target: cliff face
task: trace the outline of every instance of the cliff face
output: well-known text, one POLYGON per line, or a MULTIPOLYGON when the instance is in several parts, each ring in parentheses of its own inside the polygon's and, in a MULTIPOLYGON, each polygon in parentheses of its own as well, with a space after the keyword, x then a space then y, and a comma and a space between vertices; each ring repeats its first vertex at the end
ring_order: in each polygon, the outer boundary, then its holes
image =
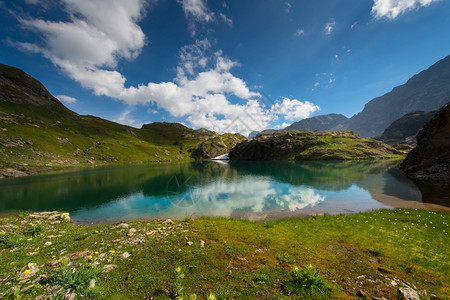
POLYGON ((417 135, 417 146, 410 152, 400 166, 408 176, 414 179, 423 180, 427 180, 444 185, 450 185, 450 101, 437 112, 435 116, 430 121, 426 123, 424 127, 417 135))
POLYGON ((288 132, 281 132, 268 136, 261 136, 251 140, 244 141, 238 144, 230 151, 229 156, 231 160, 349 160, 389 158, 397 157, 402 153, 392 147, 381 142, 369 139, 364 139, 350 131, 327 131, 319 132, 297 131, 292 131, 288 132))
POLYGON ((378 139, 388 144, 405 144, 416 145, 416 135, 431 118, 435 115, 437 111, 433 110, 434 111, 417 111, 408 113, 395 121, 387 128, 385 129, 383 133, 378 139))

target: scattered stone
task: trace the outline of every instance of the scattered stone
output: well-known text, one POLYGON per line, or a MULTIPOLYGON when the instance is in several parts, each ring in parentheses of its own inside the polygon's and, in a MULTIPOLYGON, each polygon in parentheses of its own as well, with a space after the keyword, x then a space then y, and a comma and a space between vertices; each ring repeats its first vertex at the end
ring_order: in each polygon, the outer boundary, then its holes
POLYGON ((367 296, 367 295, 364 291, 360 290, 358 290, 356 294, 357 297, 362 298, 366 298, 367 296))
POLYGON ((440 300, 444 298, 440 295, 438 294, 437 294, 432 294, 429 296, 430 300, 440 300))
POLYGON ((29 278, 35 275, 39 270, 39 268, 36 263, 29 263, 21 269, 21 273, 19 277, 20 279, 24 279, 29 278))
POLYGON ((66 295, 64 298, 66 300, 74 300, 76 297, 76 293, 72 292, 73 293, 67 294, 66 295))
POLYGON ((0 169, 0 175, 7 178, 12 177, 20 177, 27 176, 28 174, 24 172, 15 169, 9 168, 5 168, 7 169, 0 169))
POLYGON ((83 251, 69 254, 68 257, 69 255, 70 260, 72 260, 72 261, 80 259, 82 257, 88 257, 93 254, 93 251, 89 250, 85 250, 87 251, 83 251))
POLYGON ((382 296, 383 297, 373 297, 372 300, 390 300, 386 298, 382 296))
POLYGON ((29 290, 34 287, 34 284, 32 284, 20 290, 20 292, 25 292, 29 290))
POLYGON ((44 243, 44 246, 51 246, 52 244, 52 242, 48 241, 44 243))
POLYGON ((87 162, 91 164, 95 164, 96 163, 92 160, 88 159, 86 159, 87 162))
POLYGON ((50 235, 45 238, 49 239, 53 239, 64 236, 62 235, 50 235))
POLYGON ((39 283, 40 282, 48 278, 46 277, 48 276, 42 275, 39 276, 35 279, 32 281, 30 282, 33 284, 39 283))
POLYGON ((364 279, 365 277, 365 275, 361 275, 357 277, 355 278, 357 279, 364 279))
POLYGON ((396 287, 398 285, 396 281, 395 280, 391 280, 390 284, 394 287, 396 287))
POLYGON ((262 254, 266 253, 267 251, 267 249, 263 248, 257 248, 255 251, 255 253, 262 254))
POLYGON ((107 273, 111 271, 118 266, 113 264, 107 264, 109 265, 105 265, 103 268, 103 272, 107 273))
POLYGON ((96 280, 95 279, 91 279, 89 283, 89 288, 93 289, 94 287, 95 289, 96 280))
POLYGON ((409 300, 420 300, 420 298, 417 292, 413 289, 411 287, 405 286, 406 287, 401 287, 398 289, 398 293, 400 297, 400 299, 409 300))
POLYGON ((127 258, 131 256, 132 255, 127 252, 124 252, 122 255, 122 257, 126 259, 127 258))
POLYGON ((427 291, 425 290, 420 290, 416 292, 421 296, 426 297, 427 295, 427 291))
POLYGON ((136 233, 137 230, 134 228, 130 228, 129 231, 129 233, 136 233))
POLYGON ((128 229, 129 227, 129 225, 125 223, 121 223, 117 225, 116 228, 123 229, 128 229))
POLYGON ((169 225, 173 225, 176 223, 170 219, 166 219, 163 223, 164 224, 169 225))
POLYGON ((204 248, 205 244, 205 241, 201 240, 200 241, 200 247, 203 248, 204 248))
POLYGON ((193 242, 191 241, 187 241, 187 245, 192 246, 193 244, 193 242))

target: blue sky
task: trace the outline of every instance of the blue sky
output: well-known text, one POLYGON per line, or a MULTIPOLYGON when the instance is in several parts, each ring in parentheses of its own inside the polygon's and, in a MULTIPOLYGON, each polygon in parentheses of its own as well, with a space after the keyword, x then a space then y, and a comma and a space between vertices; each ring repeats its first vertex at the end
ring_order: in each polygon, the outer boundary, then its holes
POLYGON ((450 54, 450 0, 331 0, 301 1, 262 0, 258 1, 228 0, 224 1, 186 0, 0 0, 0 62, 20 68, 39 80, 69 108, 81 114, 89 114, 136 127, 155 121, 180 122, 194 128, 204 127, 220 132, 240 132, 246 134, 254 130, 283 127, 301 119, 320 114, 341 113, 349 117, 363 109, 365 103, 403 83, 410 77, 450 54))

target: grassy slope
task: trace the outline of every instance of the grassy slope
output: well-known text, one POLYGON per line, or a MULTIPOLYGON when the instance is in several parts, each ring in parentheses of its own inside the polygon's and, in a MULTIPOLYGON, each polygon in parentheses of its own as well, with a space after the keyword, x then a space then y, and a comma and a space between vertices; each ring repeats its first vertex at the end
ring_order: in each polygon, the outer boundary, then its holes
POLYGON ((51 168, 64 168, 70 166, 86 166, 93 163, 98 164, 112 163, 119 164, 138 164, 169 161, 183 161, 191 159, 191 151, 207 138, 209 133, 193 130, 177 124, 161 123, 149 126, 144 129, 138 129, 118 124, 92 116, 81 116, 56 106, 35 106, 27 104, 17 104, 0 101, 0 169, 10 167, 22 169, 26 171, 36 168, 39 170, 51 168))
POLYGON ((194 293, 203 299, 212 291, 218 299, 293 298, 298 297, 288 292, 285 287, 292 279, 292 269, 310 264, 319 271, 331 287, 333 296, 339 298, 354 296, 358 290, 364 291, 370 300, 373 296, 384 296, 391 299, 396 297, 397 288, 391 285, 392 279, 400 286, 403 280, 413 284, 419 289, 426 289, 428 294, 437 293, 445 297, 450 297, 449 281, 450 241, 448 234, 449 215, 427 211, 396 209, 349 215, 315 217, 255 223, 249 221, 203 218, 196 220, 187 220, 171 225, 156 221, 139 221, 129 223, 136 231, 118 228, 113 225, 79 226, 64 222, 52 225, 53 220, 29 217, 25 215, 0 218, 0 254, 3 262, 0 267, 0 291, 6 299, 13 298, 10 289, 17 286, 23 291, 15 292, 28 298, 44 293, 56 294, 61 282, 52 283, 45 279, 39 283, 19 282, 23 267, 28 263, 33 262, 42 267, 30 280, 44 274, 50 279, 61 273, 61 263, 50 266, 45 264, 79 251, 90 250, 93 258, 83 258, 72 262, 73 274, 79 274, 81 267, 96 265, 99 271, 107 264, 114 264, 118 267, 108 273, 99 273, 95 289, 86 289, 88 281, 98 274, 93 271, 72 285, 79 295, 88 294, 95 298, 114 299, 141 299, 146 296, 161 299, 175 296, 180 289, 187 295, 194 293), (132 255, 127 258, 121 257, 126 251, 132 255), (51 241, 53 245, 43 246, 46 241, 51 241), (52 285, 57 287, 52 292, 48 290, 52 285), (176 267, 180 267, 181 271, 177 276, 176 267), (49 234, 57 237, 48 238, 49 234), (201 247, 201 240, 206 243, 201 247))

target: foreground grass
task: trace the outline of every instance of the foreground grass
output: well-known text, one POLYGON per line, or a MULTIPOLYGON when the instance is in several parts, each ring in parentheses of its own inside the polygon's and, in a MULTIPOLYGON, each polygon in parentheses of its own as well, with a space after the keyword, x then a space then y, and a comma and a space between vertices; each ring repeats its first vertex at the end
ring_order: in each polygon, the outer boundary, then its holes
POLYGON ((422 210, 399 209, 377 211, 352 215, 323 216, 256 223, 250 221, 206 218, 180 221, 137 221, 122 225, 77 226, 66 220, 66 216, 60 213, 40 214, 24 214, 0 218, 0 299, 27 299, 42 295, 48 298, 61 299, 65 297, 116 299, 168 298, 201 299, 310 298, 319 299, 360 297, 379 297, 396 298, 398 287, 405 285, 414 286, 426 300, 431 294, 446 299, 450 296, 449 282, 450 240, 448 236, 450 215, 422 210))

